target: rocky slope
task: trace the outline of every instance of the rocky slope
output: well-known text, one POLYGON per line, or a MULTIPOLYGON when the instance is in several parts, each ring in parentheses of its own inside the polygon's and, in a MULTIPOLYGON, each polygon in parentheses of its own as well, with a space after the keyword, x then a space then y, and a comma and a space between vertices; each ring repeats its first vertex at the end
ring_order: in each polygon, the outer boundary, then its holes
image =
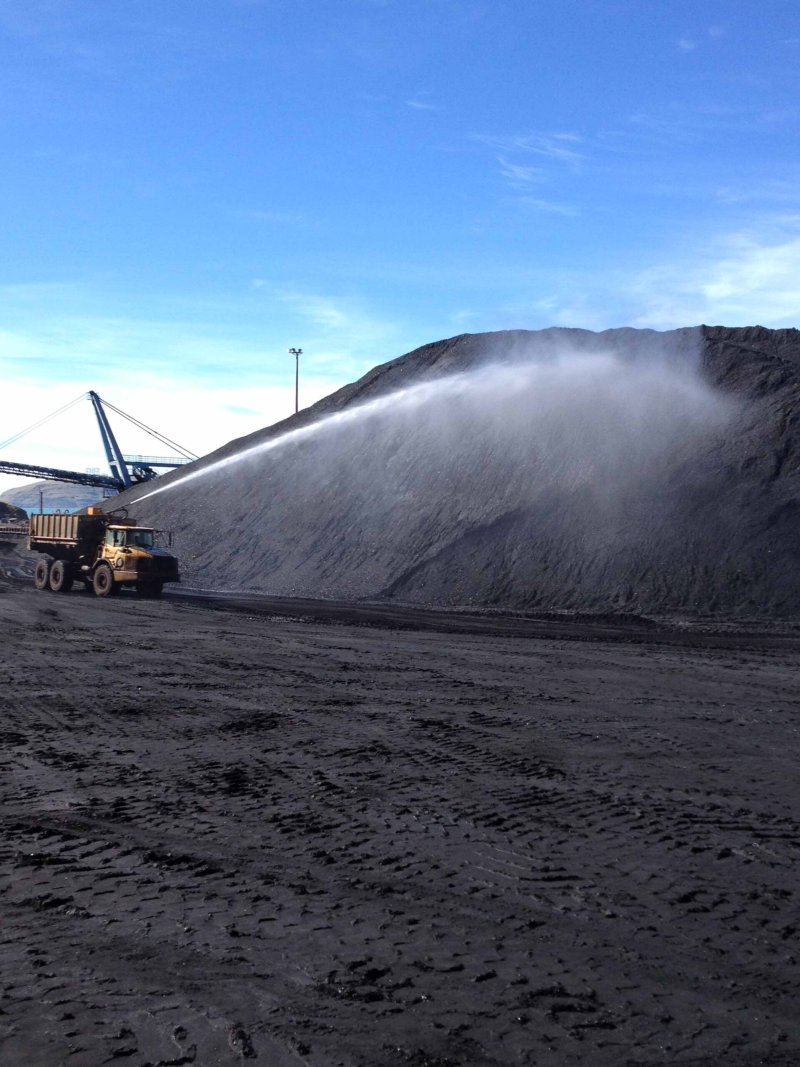
POLYGON ((0 500, 0 523, 9 522, 15 523, 26 521, 28 517, 27 512, 21 508, 15 506, 0 500))
POLYGON ((140 520, 175 529, 187 581, 208 587, 250 589, 286 595, 380 598, 448 605, 475 604, 516 608, 790 615, 800 611, 799 471, 800 332, 759 328, 699 327, 661 333, 625 329, 596 334, 581 330, 511 331, 458 337, 428 345, 380 367, 292 419, 228 445, 188 468, 119 497, 140 520))

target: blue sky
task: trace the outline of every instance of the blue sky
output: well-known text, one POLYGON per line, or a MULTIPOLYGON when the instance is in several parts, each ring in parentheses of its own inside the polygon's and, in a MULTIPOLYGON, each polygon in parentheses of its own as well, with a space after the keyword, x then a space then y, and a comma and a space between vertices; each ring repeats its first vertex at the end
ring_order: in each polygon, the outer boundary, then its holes
MULTIPOLYGON (((291 413, 293 404, 291 345, 304 348, 301 403, 311 402, 387 359, 442 336, 504 328, 650 326, 660 329, 700 323, 799 325, 800 289, 800 7, 795 0, 690 3, 679 0, 118 0, 0 0, 0 186, 4 207, 0 237, 1 439, 90 387, 200 453, 291 413)), ((44 431, 0 454, 17 460, 82 467, 101 463, 88 409, 54 437, 44 431)))

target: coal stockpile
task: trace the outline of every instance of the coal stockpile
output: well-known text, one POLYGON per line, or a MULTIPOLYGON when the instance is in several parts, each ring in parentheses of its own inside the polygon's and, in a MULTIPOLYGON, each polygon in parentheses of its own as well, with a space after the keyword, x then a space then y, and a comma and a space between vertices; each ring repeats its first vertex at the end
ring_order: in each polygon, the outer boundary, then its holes
POLYGON ((21 508, 17 507, 12 504, 0 500, 0 523, 16 523, 26 521, 28 516, 26 512, 21 508))
POLYGON ((120 497, 139 521, 174 530, 186 582, 201 587, 309 597, 383 599, 442 606, 467 605, 532 610, 716 613, 782 617, 800 611, 800 535, 798 528, 800 333, 792 329, 698 327, 666 332, 626 329, 598 333, 561 329, 465 335, 425 346, 382 366, 291 419, 225 446, 198 463, 120 497))

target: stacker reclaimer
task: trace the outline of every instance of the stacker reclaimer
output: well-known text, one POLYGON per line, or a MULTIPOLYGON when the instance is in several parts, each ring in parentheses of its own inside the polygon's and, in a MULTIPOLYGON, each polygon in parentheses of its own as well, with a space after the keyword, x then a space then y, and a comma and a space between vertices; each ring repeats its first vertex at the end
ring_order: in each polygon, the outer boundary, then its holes
POLYGON ((0 459, 0 473, 67 482, 100 488, 107 495, 112 495, 136 484, 156 477, 158 468, 173 469, 198 458, 197 456, 109 402, 102 400, 94 390, 77 397, 65 406, 45 417, 0 444, 2 449, 66 411, 85 398, 90 400, 95 414, 111 475, 104 475, 97 472, 79 472, 0 459), (105 407, 110 409, 178 454, 170 456, 127 456, 123 454, 109 422, 105 407))

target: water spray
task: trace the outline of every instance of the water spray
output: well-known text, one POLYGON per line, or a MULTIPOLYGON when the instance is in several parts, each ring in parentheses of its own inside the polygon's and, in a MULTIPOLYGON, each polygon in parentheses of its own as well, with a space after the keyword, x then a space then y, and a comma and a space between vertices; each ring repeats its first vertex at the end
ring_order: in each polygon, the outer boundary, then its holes
POLYGON ((380 472, 382 449, 420 449, 416 462, 410 465, 420 473, 434 461, 445 468, 490 462, 516 482, 524 471, 531 485, 559 484, 566 488, 594 480, 640 476, 642 467, 661 452, 722 417, 727 406, 700 377, 689 361, 664 358, 662 354, 623 359, 612 352, 578 353, 568 351, 551 358, 488 365, 416 384, 334 413, 210 463, 140 495, 142 502, 244 461, 346 428, 350 430, 335 452, 316 457, 314 475, 327 463, 354 463, 353 482, 375 476, 385 486, 385 472, 380 472), (365 427, 380 418, 381 441, 361 439, 365 427))

